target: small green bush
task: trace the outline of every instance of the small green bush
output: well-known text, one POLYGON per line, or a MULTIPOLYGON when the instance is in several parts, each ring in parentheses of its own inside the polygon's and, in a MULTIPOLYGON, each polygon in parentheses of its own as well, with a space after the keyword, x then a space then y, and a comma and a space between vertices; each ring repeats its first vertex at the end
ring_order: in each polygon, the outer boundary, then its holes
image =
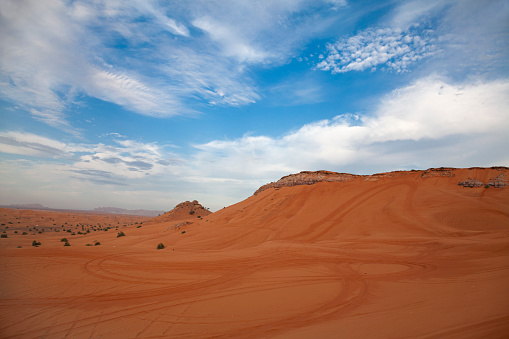
POLYGON ((62 242, 68 242, 68 239, 67 238, 63 238, 59 241, 62 242))
POLYGON ((92 246, 92 245, 87 243, 85 246, 92 246))
POLYGON ((65 242, 63 246, 72 246, 68 243, 70 242, 65 242))
POLYGON ((186 231, 182 231, 181 234, 187 233, 186 232, 186 231))
POLYGON ((159 243, 157 246, 157 250, 164 249, 165 247, 163 243, 159 243))
POLYGON ((17 246, 17 248, 22 248, 22 246, 17 246))
POLYGON ((41 243, 36 241, 37 240, 33 240, 32 245, 32 246, 37 247, 41 245, 41 243))
POLYGON ((7 234, 1 234, 1 238, 7 238, 8 237, 7 234))
POLYGON ((22 232, 22 235, 27 235, 29 233, 25 232, 22 232))
POLYGON ((95 242, 94 246, 102 245, 99 243, 101 242, 96 241, 98 242, 95 242))
POLYGON ((121 232, 118 232, 117 237, 117 238, 120 237, 125 236, 125 234, 122 230, 121 232))

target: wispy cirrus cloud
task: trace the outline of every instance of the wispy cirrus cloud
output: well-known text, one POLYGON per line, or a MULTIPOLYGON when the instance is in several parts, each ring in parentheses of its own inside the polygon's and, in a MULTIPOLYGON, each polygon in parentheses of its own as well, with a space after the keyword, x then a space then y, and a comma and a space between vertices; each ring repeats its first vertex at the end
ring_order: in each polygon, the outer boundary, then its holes
MULTIPOLYGON (((92 97, 107 101, 139 114, 160 117, 197 113, 204 102, 208 105, 240 106, 253 103, 261 98, 258 87, 251 78, 250 67, 258 64, 277 65, 289 59, 295 49, 300 48, 313 33, 325 29, 327 18, 311 15, 319 6, 313 1, 264 2, 258 3, 230 1, 179 3, 164 3, 156 1, 118 0, 77 1, 49 0, 44 2, 29 0, 18 1, 8 0, 2 2, 0 13, 0 96, 31 113, 34 118, 78 136, 81 132, 70 124, 69 113, 77 105, 76 98, 92 97), (298 22, 290 20, 299 16, 298 22)), ((341 6, 341 2, 327 3, 332 12, 341 6)))

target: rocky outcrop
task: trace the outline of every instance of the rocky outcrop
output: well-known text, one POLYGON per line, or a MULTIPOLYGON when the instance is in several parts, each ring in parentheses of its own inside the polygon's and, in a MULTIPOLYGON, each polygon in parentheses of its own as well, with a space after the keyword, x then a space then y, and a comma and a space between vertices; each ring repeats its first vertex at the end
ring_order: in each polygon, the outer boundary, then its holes
POLYGON ((506 180, 505 181, 504 176, 505 175, 501 174, 500 175, 486 183, 486 187, 505 188, 503 187, 508 186, 508 184, 506 180))
POLYGON ((476 187, 480 187, 484 186, 487 188, 491 187, 498 188, 504 188, 504 187, 509 185, 504 177, 504 174, 500 174, 495 178, 493 178, 485 184, 476 178, 473 179, 469 178, 466 180, 459 182, 458 185, 465 187, 469 187, 471 188, 476 187))
POLYGON ((339 173, 328 171, 304 171, 297 174, 294 174, 282 177, 280 180, 262 186, 253 194, 255 195, 267 189, 271 188, 275 188, 288 187, 300 185, 310 185, 314 184, 318 182, 342 182, 351 180, 362 176, 358 175, 343 173, 339 173))
POLYGON ((441 177, 453 177, 455 176, 454 172, 454 168, 441 167, 439 168, 431 168, 423 172, 421 175, 422 178, 441 177))
POLYGON ((475 178, 468 178, 468 179, 457 183, 460 186, 473 188, 474 187, 482 187, 483 185, 483 183, 479 180, 475 178))

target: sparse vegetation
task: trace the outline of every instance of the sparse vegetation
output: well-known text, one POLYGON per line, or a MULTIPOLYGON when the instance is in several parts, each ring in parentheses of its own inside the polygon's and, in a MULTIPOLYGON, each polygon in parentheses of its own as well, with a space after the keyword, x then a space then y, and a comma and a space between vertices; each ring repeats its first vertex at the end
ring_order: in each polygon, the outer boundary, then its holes
POLYGON ((120 237, 125 236, 125 234, 122 230, 121 232, 118 232, 117 237, 117 238, 120 237))
POLYGON ((69 242, 65 242, 63 246, 71 246, 69 242))
POLYGON ((29 233, 25 232, 22 232, 22 235, 27 235, 29 233))
POLYGON ((187 233, 186 232, 186 231, 182 231, 181 234, 187 233))
POLYGON ((94 245, 95 246, 101 245, 102 244, 98 241, 96 241, 94 245))
POLYGON ((165 247, 163 243, 159 243, 157 246, 157 250, 164 249, 165 247))
POLYGON ((1 234, 1 238, 7 238, 8 237, 7 234, 1 234))
POLYGON ((38 241, 34 240, 33 239, 32 246, 37 247, 42 245, 41 242, 36 242, 38 241))
POLYGON ((68 239, 67 238, 63 238, 59 241, 64 242, 68 242, 68 239))

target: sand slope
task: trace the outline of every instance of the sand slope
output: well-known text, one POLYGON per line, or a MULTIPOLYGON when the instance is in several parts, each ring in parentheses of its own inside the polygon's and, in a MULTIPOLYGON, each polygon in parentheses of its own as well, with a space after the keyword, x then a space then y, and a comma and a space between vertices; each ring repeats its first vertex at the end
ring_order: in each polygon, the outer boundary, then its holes
POLYGON ((45 232, 41 247, 16 247, 23 237, 7 229, 8 238, 0 238, 0 315, 0 338, 159 338, 172 337, 195 338, 211 337, 250 338, 429 338, 506 338, 509 334, 509 188, 466 188, 456 185, 459 181, 474 178, 486 182, 502 174, 509 179, 508 169, 458 169, 447 171, 424 171, 398 172, 337 182, 320 182, 310 185, 269 188, 239 203, 207 216, 179 229, 174 228, 172 222, 156 222, 122 227, 126 236, 117 238, 115 230, 73 236, 68 247, 63 247, 59 235, 45 232), (84 246, 96 240, 101 241, 101 246, 84 246), (155 250, 160 241, 167 247, 162 250, 155 250))

